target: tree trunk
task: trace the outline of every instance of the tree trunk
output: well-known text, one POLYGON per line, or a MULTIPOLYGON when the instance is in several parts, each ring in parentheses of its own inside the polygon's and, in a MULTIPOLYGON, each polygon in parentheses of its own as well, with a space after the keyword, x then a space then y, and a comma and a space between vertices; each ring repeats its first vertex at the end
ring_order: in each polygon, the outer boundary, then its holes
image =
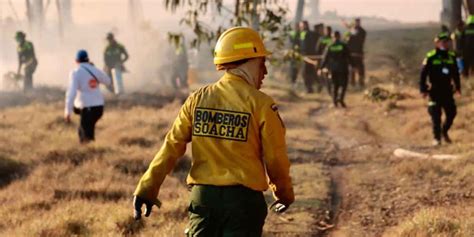
POLYGON ((298 0, 295 14, 294 23, 298 23, 298 22, 302 21, 303 14, 304 8, 305 0, 298 0))
POLYGON ((259 1, 260 0, 253 0, 252 6, 251 17, 251 24, 253 29, 257 31, 259 30, 259 17, 257 13, 257 9, 259 1))
POLYGON ((467 9, 469 14, 472 15, 474 14, 474 0, 464 0, 464 3, 467 9))
POLYGON ((60 2, 60 0, 56 0, 56 5, 58 16, 58 27, 59 35, 62 40, 63 37, 63 15, 62 6, 60 2))
POLYGON ((130 21, 133 25, 134 26, 138 26, 136 25, 143 22, 143 9, 140 0, 129 0, 128 3, 129 9, 129 13, 130 21))
POLYGON ((72 25, 73 24, 72 17, 72 4, 71 0, 61 0, 60 5, 61 9, 61 13, 63 24, 64 26, 68 27, 72 25))
POLYGON ((441 23, 447 26, 452 30, 456 28, 457 24, 462 20, 462 0, 443 0, 443 8, 441 14, 441 23))
POLYGON ((26 13, 28 21, 28 22, 31 28, 32 19, 33 17, 32 18, 32 13, 31 4, 29 0, 26 0, 26 13))
POLYGON ((240 0, 236 0, 234 14, 234 16, 237 20, 238 17, 240 17, 240 4, 241 4, 240 0))

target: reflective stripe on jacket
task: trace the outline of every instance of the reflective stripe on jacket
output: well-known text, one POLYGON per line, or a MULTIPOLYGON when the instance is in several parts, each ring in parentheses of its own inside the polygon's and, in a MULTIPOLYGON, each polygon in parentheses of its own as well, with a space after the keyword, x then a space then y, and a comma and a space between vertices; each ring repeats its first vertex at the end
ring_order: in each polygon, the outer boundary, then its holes
POLYGON ((423 67, 420 76, 419 86, 421 93, 430 93, 430 98, 434 101, 440 101, 448 99, 452 99, 453 90, 461 90, 459 71, 456 62, 456 56, 455 52, 449 51, 445 51, 438 49, 428 52, 423 62, 423 67))
POLYGON ((161 185, 166 175, 172 171, 177 159, 185 153, 186 144, 192 141, 192 165, 187 178, 187 184, 203 184, 219 186, 242 185, 257 191, 263 191, 271 187, 276 199, 282 200, 288 204, 293 203, 294 197, 289 170, 290 164, 286 152, 285 129, 273 99, 251 86, 242 78, 226 73, 219 81, 212 85, 201 88, 190 96, 183 105, 159 152, 155 156, 148 169, 141 179, 134 194, 147 199, 157 201, 157 196, 161 185), (269 178, 267 182, 267 173, 269 178))

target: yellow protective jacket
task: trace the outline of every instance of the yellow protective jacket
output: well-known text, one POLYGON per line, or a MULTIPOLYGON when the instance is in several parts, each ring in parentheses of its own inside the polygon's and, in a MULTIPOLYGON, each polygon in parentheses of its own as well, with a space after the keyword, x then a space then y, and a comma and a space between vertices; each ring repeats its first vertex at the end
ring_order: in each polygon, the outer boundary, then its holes
POLYGON ((227 72, 219 81, 214 84, 201 88, 190 96, 183 105, 159 152, 155 156, 148 169, 141 178, 134 194, 159 204, 157 197, 160 187, 166 175, 172 171, 177 159, 185 153, 186 144, 192 141, 192 165, 187 178, 187 184, 202 184, 219 186, 242 185, 254 190, 261 191, 267 190, 270 185, 276 199, 288 205, 294 201, 294 195, 289 170, 290 164, 288 159, 285 138, 285 128, 273 99, 251 86, 243 79, 227 72))

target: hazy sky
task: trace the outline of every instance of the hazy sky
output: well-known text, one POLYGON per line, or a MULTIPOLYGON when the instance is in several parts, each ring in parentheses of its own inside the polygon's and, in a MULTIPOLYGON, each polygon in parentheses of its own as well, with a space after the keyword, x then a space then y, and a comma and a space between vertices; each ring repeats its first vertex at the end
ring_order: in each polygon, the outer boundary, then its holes
MULTIPOLYGON (((321 11, 335 10, 342 15, 353 16, 379 16, 394 20, 398 20, 404 22, 415 22, 438 21, 441 8, 441 4, 442 0, 321 0, 321 11)), ((127 3, 127 0, 73 0, 76 10, 82 12, 84 16, 74 16, 76 22, 100 19, 106 21, 117 19, 117 17, 126 17, 126 12, 123 10, 127 3), (107 13, 102 10, 104 7, 108 8, 107 13)), ((164 15, 156 13, 162 12, 164 0, 142 0, 144 7, 145 17, 154 19, 158 15, 164 15)), ((11 15, 11 9, 8 4, 8 0, 0 0, 0 17, 5 17, 11 15)), ((12 0, 20 17, 24 17, 24 8, 25 0, 12 0)), ((48 10, 49 15, 54 14, 56 10, 52 3, 48 10)), ((296 0, 287 0, 288 5, 295 7, 296 0)), ((308 3, 312 0, 305 0, 308 3)), ((232 0, 224 0, 228 2, 232 0)))
POLYGON ((332 10, 336 10, 343 15, 357 15, 380 16, 390 19, 398 20, 404 22, 418 22, 435 21, 439 20, 439 17, 442 6, 442 0, 320 0, 321 4, 321 11, 332 10))

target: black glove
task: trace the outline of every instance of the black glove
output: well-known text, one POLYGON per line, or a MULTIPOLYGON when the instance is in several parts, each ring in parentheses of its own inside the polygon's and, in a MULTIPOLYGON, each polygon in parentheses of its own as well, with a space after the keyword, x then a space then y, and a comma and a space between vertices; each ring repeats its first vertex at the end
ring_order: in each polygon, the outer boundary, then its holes
POLYGON ((134 196, 133 202, 134 210, 134 219, 137 220, 141 219, 142 212, 141 207, 142 209, 143 204, 145 204, 145 215, 146 217, 150 216, 152 209, 153 205, 154 205, 153 203, 142 198, 138 196, 134 196))
POLYGON ((274 202, 273 202, 269 208, 270 209, 277 213, 282 213, 286 211, 288 209, 289 205, 284 204, 280 201, 282 200, 278 200, 274 202))

